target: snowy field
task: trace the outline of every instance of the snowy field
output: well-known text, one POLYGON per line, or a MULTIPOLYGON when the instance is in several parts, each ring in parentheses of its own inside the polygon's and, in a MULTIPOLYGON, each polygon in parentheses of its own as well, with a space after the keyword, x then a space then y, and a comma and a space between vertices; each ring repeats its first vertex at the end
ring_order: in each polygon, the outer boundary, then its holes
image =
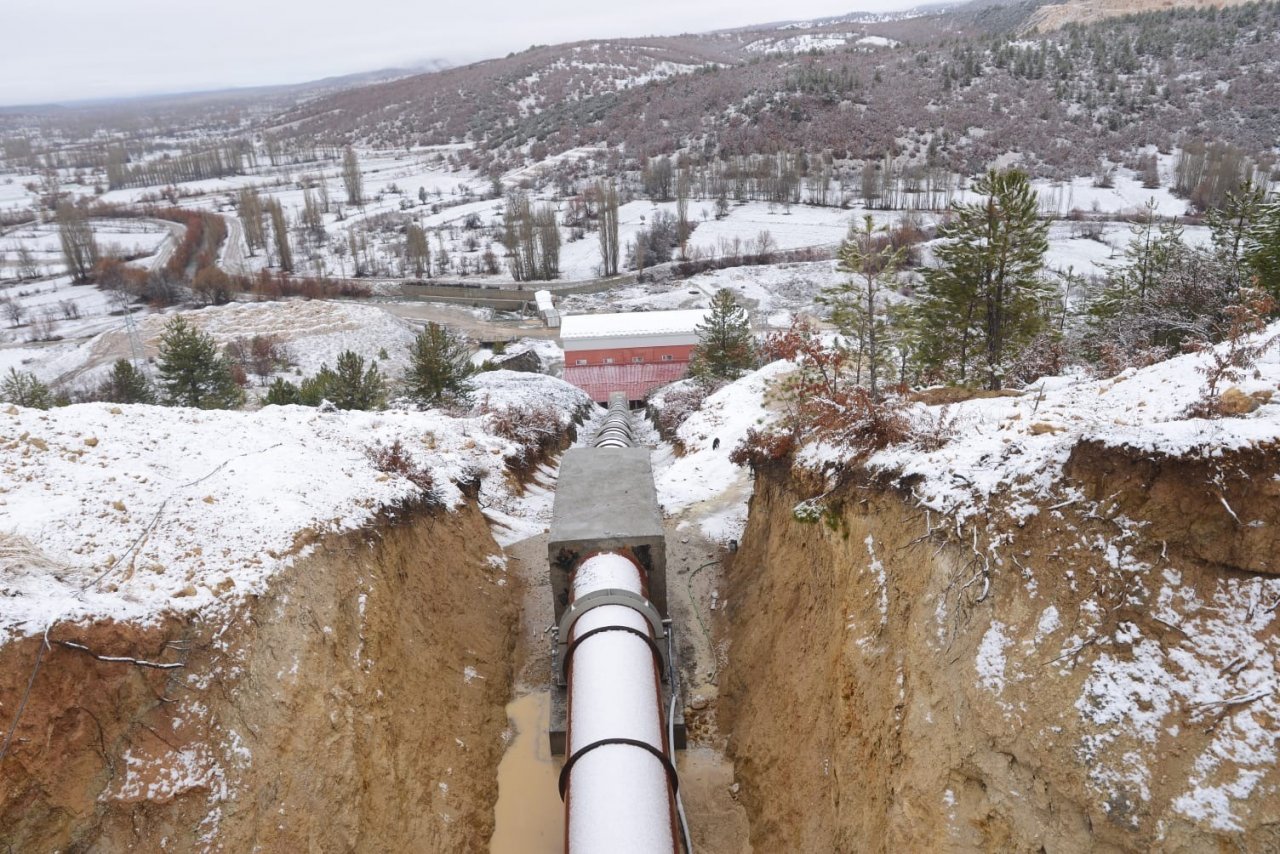
MULTIPOLYGON (((340 352, 352 350, 369 362, 377 362, 384 376, 399 377, 408 363, 408 348, 416 333, 414 327, 378 307, 346 302, 289 300, 284 302, 238 303, 180 312, 192 325, 208 333, 219 346, 260 335, 271 337, 286 348, 292 365, 277 374, 293 379, 314 374, 324 363, 333 367, 340 352)), ((112 328, 86 340, 64 342, 38 347, 0 348, 0 368, 19 360, 21 369, 31 371, 44 381, 75 385, 92 384, 119 358, 132 358, 132 349, 122 318, 112 318, 112 328)), ((137 332, 143 358, 155 358, 165 326, 177 312, 152 313, 138 318, 137 332)))
MULTIPOLYGON (((440 498, 449 507, 462 500, 454 481, 482 473, 484 503, 509 499, 513 486, 502 459, 516 447, 490 432, 488 416, 450 417, 437 411, 327 412, 301 407, 272 407, 253 413, 92 404, 42 411, 11 408, 0 414, 0 440, 6 449, 0 468, 0 595, 7 604, 0 614, 0 641, 43 631, 54 622, 103 617, 148 624, 168 612, 196 612, 215 618, 239 598, 261 592, 276 572, 309 552, 314 534, 355 529, 370 522, 381 510, 414 497, 418 489, 403 476, 378 470, 365 451, 373 444, 401 440, 417 465, 430 469, 440 498)), ((493 407, 551 405, 567 421, 587 401, 581 391, 548 376, 499 372, 478 377, 479 395, 493 407)))
MULTIPOLYGON (((6 230, 0 238, 0 281, 22 277, 31 278, 23 268, 20 252, 24 249, 30 253, 30 262, 35 265, 37 276, 61 275, 66 272, 56 223, 19 226, 6 230)), ((125 219, 121 220, 93 219, 90 224, 101 254, 105 256, 145 259, 155 255, 170 238, 170 228, 158 221, 125 219)))

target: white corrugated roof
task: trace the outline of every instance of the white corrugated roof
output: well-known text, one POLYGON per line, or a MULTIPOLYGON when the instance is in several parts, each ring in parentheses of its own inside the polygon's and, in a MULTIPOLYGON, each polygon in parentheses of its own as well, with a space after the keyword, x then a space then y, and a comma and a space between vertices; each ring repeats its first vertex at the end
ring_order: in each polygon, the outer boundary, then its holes
POLYGON ((652 335, 695 334, 697 325, 705 320, 707 309, 692 310, 637 312, 582 315, 568 315, 563 317, 560 335, 562 340, 652 335))

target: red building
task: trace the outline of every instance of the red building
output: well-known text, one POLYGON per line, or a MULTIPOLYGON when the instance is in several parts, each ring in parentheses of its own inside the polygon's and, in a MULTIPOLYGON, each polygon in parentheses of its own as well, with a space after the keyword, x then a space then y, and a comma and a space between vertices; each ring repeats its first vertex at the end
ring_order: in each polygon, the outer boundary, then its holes
POLYGON ((563 316, 559 335, 565 352, 565 380, 585 390, 596 402, 606 403, 610 392, 623 390, 631 401, 640 401, 654 388, 674 382, 686 376, 692 351, 697 342, 697 326, 705 320, 706 310, 672 311, 563 316))

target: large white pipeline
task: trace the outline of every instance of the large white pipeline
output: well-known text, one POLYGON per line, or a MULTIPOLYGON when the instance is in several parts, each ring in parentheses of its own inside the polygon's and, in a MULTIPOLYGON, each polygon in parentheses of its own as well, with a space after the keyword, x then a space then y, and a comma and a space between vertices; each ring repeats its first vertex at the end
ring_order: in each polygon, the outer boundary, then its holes
MULTIPOLYGON (((677 850, 674 810, 675 774, 669 763, 661 700, 659 658, 655 653, 653 628, 641 612, 624 604, 603 604, 586 611, 573 625, 570 642, 568 758, 565 777, 566 849, 570 854, 671 854, 677 850)), ((572 579, 573 602, 597 591, 628 591, 643 601, 645 591, 640 569, 628 556, 606 552, 583 560, 572 579)))

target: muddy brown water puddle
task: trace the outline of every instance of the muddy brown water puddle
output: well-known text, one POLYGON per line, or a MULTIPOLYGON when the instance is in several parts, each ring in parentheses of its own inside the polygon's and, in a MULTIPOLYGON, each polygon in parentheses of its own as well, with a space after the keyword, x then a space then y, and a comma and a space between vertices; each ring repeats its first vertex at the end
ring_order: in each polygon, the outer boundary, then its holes
POLYGON ((490 843, 490 854, 562 854, 564 845, 564 812, 557 785, 561 761, 552 757, 547 737, 550 711, 550 694, 544 691, 523 695, 507 705, 506 709, 514 735, 500 763, 498 770, 499 795, 495 810, 495 831, 490 843))

